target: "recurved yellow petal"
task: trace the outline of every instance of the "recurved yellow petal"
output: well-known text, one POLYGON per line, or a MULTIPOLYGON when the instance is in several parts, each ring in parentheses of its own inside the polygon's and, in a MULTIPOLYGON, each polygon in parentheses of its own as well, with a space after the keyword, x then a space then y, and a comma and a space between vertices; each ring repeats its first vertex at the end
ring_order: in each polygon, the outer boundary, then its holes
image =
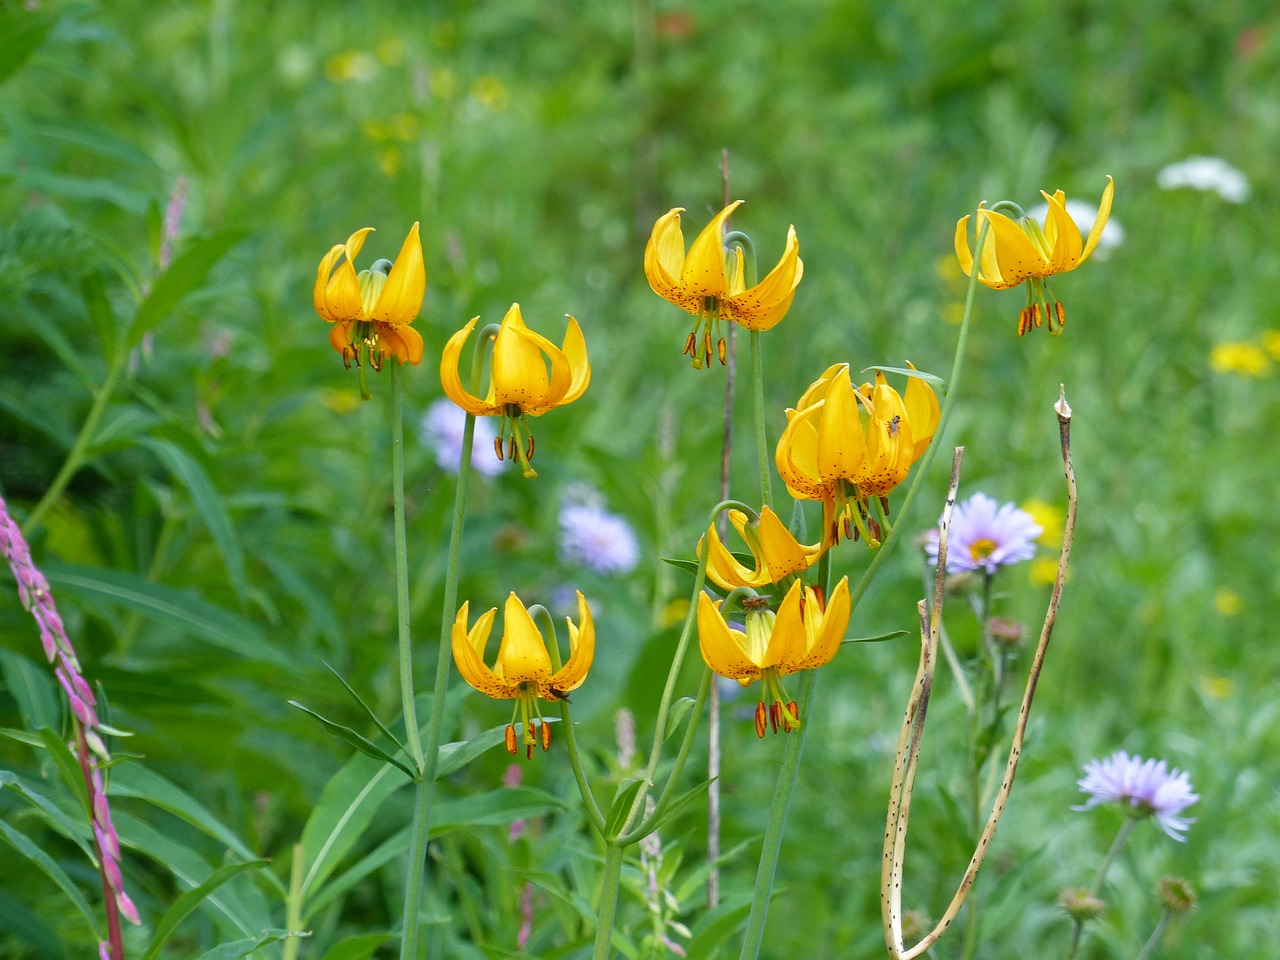
POLYGON ((486 666, 483 661, 483 654, 496 612, 495 608, 482 615, 471 630, 466 629, 470 602, 464 602, 457 615, 451 632, 452 652, 460 674, 467 683, 484 694, 497 699, 510 699, 517 695, 518 685, 509 682, 486 666))
POLYGON ((441 383, 446 396, 459 407, 467 412, 477 416, 494 415, 501 412, 501 407, 491 401, 487 402, 471 394, 463 387, 459 373, 459 364, 463 347, 470 334, 478 322, 479 316, 469 321, 465 326, 450 337, 441 352, 440 371, 441 383))
POLYGON ((552 671, 550 657, 543 637, 520 599, 512 591, 507 599, 504 608, 504 626, 502 642, 498 652, 497 665, 504 679, 513 683, 545 681, 551 677, 552 671))
POLYGON ((744 201, 735 201, 721 211, 701 232, 691 246, 684 262, 681 274, 681 286, 686 294, 698 297, 712 297, 722 300, 728 298, 729 292, 725 270, 723 242, 724 225, 733 212, 744 201))
POLYGON ((1103 193, 1095 220, 1078 261, 1082 262, 1089 257, 1097 245, 1109 218, 1113 203, 1114 183, 1112 177, 1108 176, 1108 184, 1103 193))
POLYGON ((405 240, 373 309, 369 312, 368 319, 399 325, 409 324, 418 316, 425 292, 425 268, 419 234, 419 224, 415 222, 405 240))
POLYGON ((697 613, 700 650, 704 660, 713 672, 730 679, 743 680, 757 679, 760 675, 760 670, 748 657, 746 651, 746 636, 740 631, 731 629, 707 594, 701 593, 697 613))
POLYGON ((590 383, 591 369, 584 339, 578 323, 574 317, 566 315, 568 321, 562 349, 571 370, 571 382, 567 391, 559 400, 559 405, 565 405, 581 397, 590 383))
POLYGON ((804 655, 794 666, 795 671, 818 668, 826 664, 834 657, 843 641, 851 611, 851 601, 847 577, 843 577, 828 600, 825 611, 819 611, 816 595, 811 589, 807 590, 806 615, 812 612, 814 628, 806 634, 809 645, 804 655))
POLYGON ((566 617, 571 652, 569 660, 563 666, 551 679, 550 686, 563 694, 575 689, 583 683, 593 663, 595 644, 594 624, 590 610, 582 593, 578 592, 579 625, 575 626, 571 619, 566 617))

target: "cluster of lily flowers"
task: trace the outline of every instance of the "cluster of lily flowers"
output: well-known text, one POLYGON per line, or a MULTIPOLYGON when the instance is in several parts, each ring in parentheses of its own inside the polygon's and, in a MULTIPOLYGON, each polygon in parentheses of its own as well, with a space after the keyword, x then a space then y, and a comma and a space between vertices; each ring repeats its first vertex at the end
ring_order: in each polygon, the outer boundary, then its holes
MULTIPOLYGON (((879 547, 889 530, 889 497, 929 446, 940 421, 939 401, 930 383, 907 362, 905 390, 892 387, 879 366, 871 381, 856 385, 848 362, 830 365, 785 412, 786 422, 773 461, 792 498, 822 503, 822 534, 814 544, 800 543, 770 506, 729 510, 729 523, 751 551, 751 565, 741 562, 722 542, 713 522, 697 547, 709 580, 726 595, 723 601, 702 593, 696 611, 700 648, 707 665, 723 678, 762 685, 755 730, 792 730, 800 724, 796 703, 784 692, 783 676, 827 664, 840 646, 852 610, 846 577, 826 597, 803 574, 843 539, 879 547), (740 608, 742 628, 732 619, 740 608)), ((727 361, 722 323, 735 323, 754 333, 771 329, 785 318, 805 271, 794 226, 789 228, 782 257, 760 282, 750 282, 745 236, 727 229, 742 200, 724 207, 686 248, 678 206, 657 219, 644 252, 644 271, 653 291, 695 318, 683 349, 696 369, 727 361)), ((513 304, 495 331, 485 327, 478 347, 489 352, 487 389, 481 390, 482 359, 467 380, 460 371, 462 351, 481 319, 473 318, 449 338, 442 351, 439 374, 445 398, 473 417, 498 417, 499 427, 489 431, 497 461, 514 460, 530 478, 535 448, 529 420, 581 398, 590 383, 591 369, 581 328, 570 316, 561 347, 526 326, 518 304, 513 304)), ((550 728, 541 721, 539 701, 561 701, 585 680, 594 656, 595 630, 585 598, 578 592, 578 622, 566 616, 571 656, 560 666, 555 638, 549 644, 523 601, 513 593, 506 600, 502 639, 492 667, 483 660, 497 607, 469 623, 469 601, 460 606, 452 631, 453 658, 466 682, 493 698, 518 700, 507 738, 508 750, 549 748, 550 728)), ((421 336, 410 327, 421 308, 426 279, 417 223, 413 225, 395 261, 380 260, 357 274, 354 263, 371 228, 363 228, 330 249, 319 264, 314 291, 315 309, 331 326, 330 342, 346 363, 380 370, 385 357, 417 365, 424 354, 421 336)), ((977 247, 969 244, 967 216, 956 224, 956 252, 962 269, 995 290, 1027 283, 1028 303, 1019 316, 1019 334, 1048 321, 1050 333, 1060 334, 1066 311, 1048 292, 1047 277, 1075 269, 1097 246, 1109 216, 1114 185, 1109 179, 1087 240, 1068 212, 1064 193, 1044 194, 1047 211, 1042 225, 1011 204, 979 209, 977 247)), ((992 515, 992 536, 978 535, 954 552, 983 568, 1024 557, 998 546, 1000 537, 1026 537, 1033 529, 1019 516, 992 515)))

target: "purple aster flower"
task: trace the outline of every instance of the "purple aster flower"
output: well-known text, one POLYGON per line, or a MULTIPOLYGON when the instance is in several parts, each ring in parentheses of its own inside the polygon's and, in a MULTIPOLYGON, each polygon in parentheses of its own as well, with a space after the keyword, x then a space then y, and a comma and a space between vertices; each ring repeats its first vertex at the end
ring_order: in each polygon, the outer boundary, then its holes
POLYGON ((1104 759, 1091 761, 1083 766, 1085 776, 1078 781, 1079 788, 1091 795, 1085 804, 1071 808, 1075 810, 1086 810, 1103 803, 1114 802, 1124 805, 1131 816, 1138 817, 1154 816, 1166 834, 1177 841, 1183 841, 1185 832, 1195 819, 1178 816, 1182 811, 1200 798, 1192 790, 1188 774, 1177 769, 1169 770, 1165 761, 1145 760, 1139 755, 1130 757, 1123 749, 1104 759))
MULTIPOLYGON (((947 570, 951 573, 980 570, 992 576, 999 567, 1027 560, 1034 556, 1036 539, 1043 533, 1043 529, 1030 514, 1011 502, 999 506, 993 498, 981 493, 977 493, 956 505, 953 511, 948 541, 947 570)), ((926 533, 926 552, 932 562, 937 563, 939 531, 935 529, 926 533)))
MULTIPOLYGON (((429 405, 421 420, 421 434, 423 442, 434 451, 438 465, 447 472, 457 473, 461 459, 466 413, 447 398, 440 398, 429 405)), ((504 469, 505 463, 487 452, 492 449, 497 434, 489 418, 477 418, 474 435, 471 464, 473 470, 484 476, 494 476, 504 469)))
POLYGON ((592 494, 565 501, 559 514, 561 559, 568 564, 582 566, 601 574, 625 574, 634 569, 639 559, 639 549, 636 536, 630 524, 621 516, 608 512, 604 507, 598 494, 592 494))

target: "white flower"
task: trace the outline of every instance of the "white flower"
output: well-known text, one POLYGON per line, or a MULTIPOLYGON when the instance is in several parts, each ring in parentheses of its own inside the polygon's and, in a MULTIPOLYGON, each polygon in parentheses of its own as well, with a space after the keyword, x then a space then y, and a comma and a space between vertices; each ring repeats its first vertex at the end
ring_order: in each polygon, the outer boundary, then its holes
POLYGON ((1206 192, 1215 192, 1226 201, 1239 204, 1246 201, 1250 193, 1250 186, 1246 176, 1226 161, 1218 157, 1194 156, 1165 167, 1158 173, 1156 181, 1158 186, 1166 190, 1187 187, 1206 192))
POLYGON ((1127 806, 1129 815, 1140 818, 1154 815, 1164 832, 1177 841, 1185 841, 1185 833, 1195 819, 1177 816, 1185 809, 1200 798, 1193 792, 1187 773, 1175 769, 1169 771, 1165 760, 1145 759, 1137 755, 1131 757, 1124 751, 1118 751, 1108 758, 1090 761, 1083 766, 1085 776, 1077 782, 1079 787, 1091 796, 1085 803, 1071 809, 1086 810, 1103 803, 1114 802, 1127 806))
POLYGON ((606 510, 599 494, 584 488, 573 488, 559 513, 561 559, 566 563, 582 566, 601 574, 621 574, 630 572, 637 565, 639 558, 639 547, 634 531, 625 519, 606 510))
MULTIPOLYGON (((447 398, 439 398, 428 407, 421 420, 420 429, 423 443, 434 451, 438 465, 447 472, 456 473, 460 466, 466 413, 447 398)), ((505 468, 505 463, 497 459, 492 452, 496 431, 489 418, 477 418, 475 428, 471 461, 472 469, 484 476, 494 476, 505 468)))
MULTIPOLYGON (((947 570, 952 573, 979 570, 993 576, 999 567, 1031 559, 1035 552, 1035 540, 1043 534, 1043 529, 1030 514, 1012 503, 1000 505, 992 498, 979 492, 954 507, 948 541, 947 570)), ((927 532, 925 547, 931 562, 938 562, 939 532, 935 529, 927 532)))
MULTIPOLYGON (((1121 245, 1125 238, 1124 227, 1112 216, 1105 225, 1093 253, 1094 257, 1101 260, 1109 256, 1113 250, 1121 245)), ((1065 203, 1065 209, 1083 235, 1088 236, 1096 219, 1098 211, 1097 207, 1085 201, 1069 198, 1065 203)), ((1049 210, 1045 202, 1027 211, 1027 216, 1039 223, 1045 223, 1049 210)))

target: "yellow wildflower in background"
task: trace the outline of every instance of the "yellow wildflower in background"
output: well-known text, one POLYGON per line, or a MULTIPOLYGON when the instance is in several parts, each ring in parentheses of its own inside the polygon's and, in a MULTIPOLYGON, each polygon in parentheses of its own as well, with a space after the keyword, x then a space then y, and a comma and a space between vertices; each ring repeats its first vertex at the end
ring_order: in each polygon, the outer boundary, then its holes
POLYGON ((693 358, 695 367, 710 364, 714 348, 723 364, 725 360, 724 340, 719 335, 719 321, 731 321, 751 330, 768 330, 786 315, 804 271, 794 226, 789 228, 785 249, 780 261, 766 277, 750 289, 746 289, 744 256, 740 245, 727 253, 722 240, 728 218, 743 201, 736 201, 725 208, 703 229, 686 253, 679 217, 684 208, 675 207, 656 221, 645 251, 644 270, 653 291, 698 318, 683 351, 693 358))
POLYGON ((1256 344, 1247 342, 1229 342, 1216 344, 1211 351, 1209 360, 1211 368, 1216 372, 1238 374, 1244 376, 1261 377, 1270 369, 1271 361, 1266 352, 1256 344))
POLYGON ((562 348, 525 326, 519 304, 514 303, 502 321, 493 346, 488 389, 483 399, 472 395, 462 384, 458 368, 463 346, 480 318, 474 318, 450 338, 442 352, 440 372, 444 393, 458 406, 474 416, 499 416, 503 419, 494 450, 502 460, 504 440, 508 445, 508 456, 521 462, 525 477, 537 476, 528 462, 533 455, 533 439, 526 422, 526 416, 539 416, 553 408, 569 404, 580 397, 589 385, 591 370, 583 337, 577 321, 569 315, 562 348))
POLYGON ((389 354, 403 363, 419 364, 423 351, 423 338, 410 325, 419 313, 425 292, 425 270, 418 225, 416 221, 408 234, 394 263, 383 258, 358 275, 353 266, 367 236, 374 228, 363 228, 350 235, 346 243, 333 246, 319 264, 313 295, 315 309, 322 318, 331 323, 330 342, 348 365, 351 358, 361 363, 361 348, 366 347, 368 357, 375 370, 381 369, 384 355, 389 354))
POLYGON ((775 613, 766 607, 767 600, 762 596, 745 601, 745 632, 726 623, 718 603, 701 593, 697 614, 700 648, 706 665, 718 675, 738 681, 743 686, 760 679, 763 691, 756 712, 755 723, 758 736, 763 737, 768 724, 775 733, 780 725, 787 733, 800 726, 797 703, 787 697, 780 678, 802 670, 820 668, 833 658, 843 640, 851 610, 847 576, 835 588, 825 610, 814 588, 795 581, 775 613))
MULTIPOLYGON (((1114 182, 1109 176, 1095 221, 1087 239, 1083 241, 1078 226, 1067 211, 1065 194, 1060 190, 1051 195, 1041 191, 1049 207, 1043 226, 1025 215, 1016 220, 980 205, 977 212, 978 228, 985 222, 988 228, 979 260, 979 281, 993 289, 1009 289, 1024 282, 1028 284, 1027 304, 1019 314, 1019 335, 1025 334, 1032 326, 1039 327, 1047 318, 1049 333, 1059 334, 1065 321, 1065 311, 1060 301, 1051 301, 1045 282, 1049 276, 1074 270, 1092 254, 1106 225, 1112 207, 1114 182)), ((958 220, 954 240, 957 258, 964 273, 971 276, 975 257, 968 235, 969 215, 958 220)))
POLYGON ((876 371, 875 383, 853 388, 847 362, 833 365, 807 389, 794 408, 786 411, 788 423, 776 447, 775 464, 793 497, 823 502, 823 545, 835 544, 842 531, 846 537, 866 536, 871 546, 878 546, 882 537, 878 522, 868 519, 869 498, 885 498, 906 476, 912 464, 924 453, 939 422, 939 405, 933 389, 919 377, 909 377, 904 396, 888 385, 882 371, 876 371))
POLYGON ((1235 616, 1241 611, 1242 603, 1239 594, 1231 588, 1223 587, 1216 591, 1214 597, 1214 606, 1218 613, 1224 616, 1235 616))
POLYGON ((543 721, 537 700, 559 701, 583 683, 593 663, 595 644, 594 624, 584 596, 577 592, 579 625, 566 618, 570 647, 570 659, 554 673, 546 641, 524 605, 514 593, 510 593, 505 603, 503 635, 493 668, 484 663, 483 656, 496 614, 496 607, 481 615, 474 625, 468 628, 469 600, 459 609, 452 630, 452 653, 460 674, 468 684, 491 698, 518 700, 506 736, 506 749, 513 755, 517 752, 516 711, 520 714, 520 734, 529 759, 537 741, 533 719, 539 721, 542 747, 546 751, 550 745, 550 727, 543 721))
POLYGON ((1263 348, 1273 360, 1280 360, 1280 330, 1272 329, 1264 330, 1260 337, 1260 341, 1263 348))
POLYGON ((773 510, 765 506, 755 521, 748 522, 747 514, 738 510, 728 511, 730 523, 748 545, 755 561, 751 569, 739 562, 721 541, 714 523, 710 526, 705 537, 698 542, 697 555, 701 557, 704 546, 709 542, 706 576, 726 591, 741 586, 759 587, 780 582, 787 576, 807 569, 815 563, 825 549, 822 543, 806 546, 797 541, 773 510))
POLYGON ((1063 508, 1033 497, 1022 504, 1020 508, 1030 515, 1035 523, 1041 527, 1042 532, 1036 541, 1044 545, 1055 548, 1061 545, 1065 522, 1065 512, 1063 508))
POLYGON ((1055 583, 1057 576, 1059 564, 1059 558, 1041 557, 1033 560, 1028 570, 1028 578, 1031 584, 1037 586, 1048 586, 1055 583))

